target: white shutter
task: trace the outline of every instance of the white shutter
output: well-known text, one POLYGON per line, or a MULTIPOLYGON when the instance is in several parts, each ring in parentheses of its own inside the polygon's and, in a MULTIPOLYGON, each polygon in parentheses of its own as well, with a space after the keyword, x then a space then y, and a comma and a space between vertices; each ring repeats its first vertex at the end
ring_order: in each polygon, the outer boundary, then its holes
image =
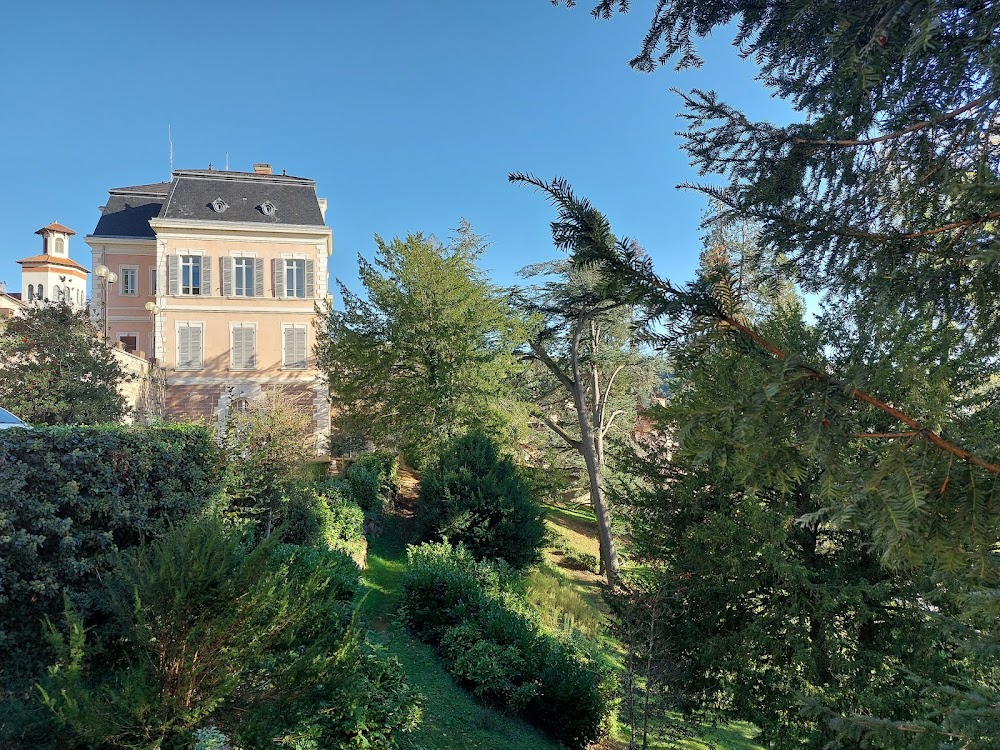
POLYGON ((307 332, 305 326, 286 325, 283 329, 284 335, 283 349, 284 357, 283 366, 290 369, 305 369, 307 365, 306 354, 307 332))
POLYGON ((305 298, 315 298, 315 264, 313 260, 305 260, 305 298))
POLYGON ((242 333, 243 329, 242 326, 233 326, 231 336, 232 336, 231 351, 231 367, 235 369, 239 369, 243 367, 244 354, 242 333))
POLYGON ((232 330, 232 351, 231 366, 235 369, 256 369, 255 327, 251 325, 235 325, 232 330))
POLYGON ((264 297, 264 260, 261 258, 254 258, 254 288, 253 293, 255 297, 264 297))
POLYGON ((222 292, 223 296, 232 296, 234 293, 233 283, 234 267, 234 259, 231 257, 222 257, 222 282, 223 288, 222 292))
POLYGON ((203 296, 212 294, 212 258, 209 256, 203 256, 201 259, 201 277, 200 294, 203 296))
POLYGON ((274 293, 276 297, 285 297, 285 264, 283 259, 274 259, 274 293))
POLYGON ((203 369, 203 330, 201 326, 189 326, 190 336, 191 367, 194 369, 203 369))
POLYGON ((179 274, 179 257, 176 255, 170 255, 168 258, 168 293, 171 295, 180 295, 179 274))
POLYGON ((177 329, 178 339, 177 368, 182 369, 186 369, 190 367, 190 328, 187 326, 181 326, 177 329))
POLYGON ((249 369, 256 369, 256 351, 255 340, 256 326, 246 326, 243 328, 244 344, 245 367, 249 369))

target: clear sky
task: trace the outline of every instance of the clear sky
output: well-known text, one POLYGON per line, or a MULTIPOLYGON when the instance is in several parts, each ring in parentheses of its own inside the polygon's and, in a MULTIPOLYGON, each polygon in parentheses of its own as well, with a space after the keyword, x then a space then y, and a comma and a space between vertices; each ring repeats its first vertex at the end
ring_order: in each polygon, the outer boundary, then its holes
POLYGON ((0 95, 0 139, 4 178, 0 184, 0 277, 12 292, 21 289, 18 259, 41 251, 34 231, 55 220, 77 230, 70 255, 89 268, 91 254, 81 238, 93 231, 110 187, 165 181, 169 177, 168 125, 172 130, 174 168, 225 168, 249 171, 254 161, 317 181, 319 194, 329 199, 327 222, 335 233, 331 273, 355 287, 357 253, 371 257, 375 232, 386 238, 420 231, 446 238, 463 216, 492 243, 483 263, 498 283, 513 284, 518 267, 554 257, 548 227, 554 212, 539 193, 507 183, 508 171, 527 171, 544 178, 562 176, 610 217, 614 232, 637 239, 651 254, 660 272, 679 281, 691 277, 699 253, 702 197, 674 186, 696 178, 674 134, 680 102, 670 87, 713 89, 761 119, 787 120, 788 105, 772 100, 754 79, 754 66, 738 59, 727 36, 709 39, 702 46, 707 65, 696 72, 640 74, 627 67, 646 30, 652 2, 636 0, 631 13, 608 22, 591 19, 587 0, 570 11, 544 0, 411 0, 296 2, 83 2, 78 0, 8 3, 0 29, 0 60, 6 75, 0 95))

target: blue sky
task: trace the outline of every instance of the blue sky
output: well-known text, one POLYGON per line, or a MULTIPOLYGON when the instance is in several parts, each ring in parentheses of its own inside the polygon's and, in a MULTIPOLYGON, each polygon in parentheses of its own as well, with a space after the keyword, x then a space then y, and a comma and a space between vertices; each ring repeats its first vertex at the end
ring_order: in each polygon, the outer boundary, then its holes
POLYGON ((10 4, 0 27, 0 59, 6 74, 0 122, 4 179, 0 185, 0 278, 12 291, 20 288, 18 259, 40 251, 34 231, 55 219, 79 232, 71 244, 72 257, 90 267, 89 250, 81 238, 93 230, 110 187, 167 180, 169 172, 167 130, 171 127, 175 168, 224 168, 248 170, 259 161, 317 181, 320 194, 330 200, 327 218, 335 239, 332 273, 355 287, 357 253, 371 257, 375 232, 386 238, 419 231, 445 238, 463 216, 492 243, 482 262, 499 284, 514 283, 517 268, 555 256, 547 226, 554 213, 541 195, 505 180, 510 170, 565 177, 609 217, 616 233, 640 240, 665 276, 689 279, 698 259, 703 198, 674 186, 696 178, 674 134, 680 102, 669 88, 711 88, 757 117, 783 121, 791 111, 755 83, 753 65, 739 60, 725 35, 704 41, 705 67, 695 72, 640 74, 627 67, 646 29, 651 2, 634 1, 632 13, 609 22, 592 20, 586 0, 571 11, 542 0, 385 0, 375 3, 321 2, 108 2, 96 4, 62 1, 10 4))

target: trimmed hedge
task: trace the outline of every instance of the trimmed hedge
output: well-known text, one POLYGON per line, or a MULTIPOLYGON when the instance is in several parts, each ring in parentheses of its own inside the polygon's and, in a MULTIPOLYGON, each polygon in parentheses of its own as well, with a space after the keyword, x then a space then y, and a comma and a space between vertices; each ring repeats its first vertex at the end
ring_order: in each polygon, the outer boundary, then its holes
POLYGON ((46 616, 57 620, 63 609, 64 594, 78 611, 88 613, 98 576, 109 567, 113 556, 120 550, 160 536, 174 523, 221 500, 223 459, 208 429, 187 425, 133 427, 107 425, 86 427, 59 427, 0 430, 0 490, 5 498, 0 505, 0 685, 9 686, 36 673, 41 665, 42 621, 46 616))
POLYGON ((408 547, 408 566, 402 581, 402 611, 404 622, 418 638, 436 647, 453 675, 484 702, 511 713, 517 713, 569 748, 582 748, 598 738, 608 707, 600 688, 602 675, 580 650, 542 631, 525 603, 512 591, 513 575, 508 565, 476 561, 467 550, 444 543, 408 547))

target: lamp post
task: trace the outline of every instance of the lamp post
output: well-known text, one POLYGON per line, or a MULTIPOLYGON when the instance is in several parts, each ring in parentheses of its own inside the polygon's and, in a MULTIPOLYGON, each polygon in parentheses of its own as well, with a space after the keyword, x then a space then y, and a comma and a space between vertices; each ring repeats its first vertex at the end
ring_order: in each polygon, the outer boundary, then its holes
POLYGON ((159 306, 154 301, 149 301, 144 306, 147 311, 151 314, 152 322, 152 349, 150 361, 155 365, 156 361, 156 326, 157 322, 156 317, 160 310, 159 306))
POLYGON ((118 277, 116 273, 112 271, 104 264, 100 264, 95 268, 94 273, 103 280, 102 301, 102 317, 105 340, 108 340, 108 319, 107 315, 109 286, 117 281, 118 277))

